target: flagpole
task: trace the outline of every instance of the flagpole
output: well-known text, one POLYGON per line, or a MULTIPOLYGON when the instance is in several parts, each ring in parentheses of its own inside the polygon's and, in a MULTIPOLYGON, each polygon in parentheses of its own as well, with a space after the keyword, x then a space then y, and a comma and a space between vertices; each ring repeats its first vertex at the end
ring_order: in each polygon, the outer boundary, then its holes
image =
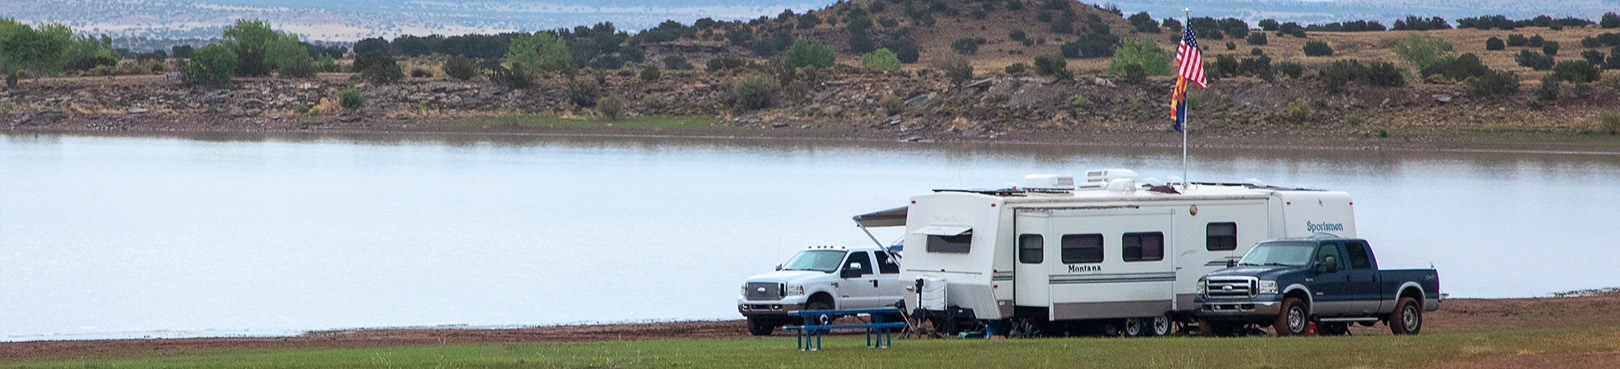
MULTIPOLYGON (((1190 185, 1190 181, 1187 175, 1188 153, 1188 132, 1190 129, 1190 114, 1182 113, 1183 119, 1181 126, 1183 135, 1182 149, 1183 147, 1183 161, 1182 165, 1183 173, 1183 186, 1182 193, 1187 193, 1190 185)), ((1190 20, 1190 8, 1184 8, 1186 23, 1186 27, 1192 27, 1190 20)), ((1191 104, 1186 104, 1182 109, 1189 109, 1191 104)))

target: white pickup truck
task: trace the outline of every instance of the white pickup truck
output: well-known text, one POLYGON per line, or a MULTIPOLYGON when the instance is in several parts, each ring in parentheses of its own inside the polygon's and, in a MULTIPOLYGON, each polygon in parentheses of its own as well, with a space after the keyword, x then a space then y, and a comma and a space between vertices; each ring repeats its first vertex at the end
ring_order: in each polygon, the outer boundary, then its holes
POLYGON ((770 335, 776 328, 795 322, 786 312, 799 310, 854 309, 891 307, 901 300, 903 287, 898 278, 900 273, 899 256, 876 246, 852 247, 815 246, 800 251, 773 272, 753 276, 747 279, 738 298, 738 311, 747 318, 749 332, 754 335, 770 335))

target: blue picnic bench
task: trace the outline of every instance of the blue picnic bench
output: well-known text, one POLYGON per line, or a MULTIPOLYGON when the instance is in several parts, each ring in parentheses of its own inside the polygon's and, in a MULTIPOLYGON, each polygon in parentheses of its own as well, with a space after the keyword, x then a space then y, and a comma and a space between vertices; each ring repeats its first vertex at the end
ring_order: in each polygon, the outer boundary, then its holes
POLYGON ((797 347, 802 351, 819 351, 821 347, 822 335, 833 329, 865 329, 868 348, 888 348, 892 343, 892 329, 907 327, 905 322, 883 322, 882 318, 884 314, 900 312, 898 308, 876 308, 872 309, 824 310, 810 310, 790 311, 787 315, 803 317, 804 325, 783 327, 783 330, 797 331, 797 347), (867 314, 871 317, 870 321, 859 324, 834 324, 830 321, 821 321, 819 317, 828 316, 853 315, 867 314), (874 336, 876 340, 875 346, 873 340, 874 336))

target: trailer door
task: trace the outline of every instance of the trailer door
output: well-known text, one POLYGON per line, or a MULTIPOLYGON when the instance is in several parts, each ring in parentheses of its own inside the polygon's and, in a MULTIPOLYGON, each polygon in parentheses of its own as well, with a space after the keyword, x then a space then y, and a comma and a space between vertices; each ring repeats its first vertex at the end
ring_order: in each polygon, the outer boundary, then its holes
POLYGON ((1049 264, 1056 262, 1056 240, 1045 234, 1050 212, 1046 210, 1030 209, 1020 209, 1016 216, 1014 229, 1016 234, 1013 247, 1015 253, 1013 275, 1005 276, 998 273, 995 277, 997 283, 1011 282, 1013 286, 997 285, 997 289, 1012 287, 1014 292, 1013 300, 1015 306, 1045 307, 1049 305, 1048 294, 1049 264))
POLYGON ((1120 209, 1053 211, 1046 233, 1058 243, 1056 263, 1050 263, 1049 291, 1053 320, 1083 319, 1140 318, 1157 316, 1171 310, 1175 277, 1173 247, 1169 243, 1174 241, 1172 211, 1165 209, 1118 208, 1120 209))

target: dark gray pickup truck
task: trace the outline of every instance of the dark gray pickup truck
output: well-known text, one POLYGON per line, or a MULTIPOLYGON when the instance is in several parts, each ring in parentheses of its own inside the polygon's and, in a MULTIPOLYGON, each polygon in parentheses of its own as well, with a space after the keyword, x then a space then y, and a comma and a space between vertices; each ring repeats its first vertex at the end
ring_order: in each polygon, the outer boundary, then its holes
POLYGON ((1423 312, 1437 310, 1442 298, 1437 271, 1433 269, 1379 270, 1372 250, 1366 240, 1316 236, 1315 237, 1272 240, 1259 243, 1234 266, 1211 273, 1197 281, 1199 293, 1194 302, 1202 333, 1206 335, 1229 335, 1248 325, 1273 326, 1277 336, 1305 335, 1310 323, 1317 322, 1319 334, 1326 335, 1347 334, 1350 322, 1371 326, 1380 321, 1386 323, 1394 334, 1417 334, 1421 330, 1423 312))

